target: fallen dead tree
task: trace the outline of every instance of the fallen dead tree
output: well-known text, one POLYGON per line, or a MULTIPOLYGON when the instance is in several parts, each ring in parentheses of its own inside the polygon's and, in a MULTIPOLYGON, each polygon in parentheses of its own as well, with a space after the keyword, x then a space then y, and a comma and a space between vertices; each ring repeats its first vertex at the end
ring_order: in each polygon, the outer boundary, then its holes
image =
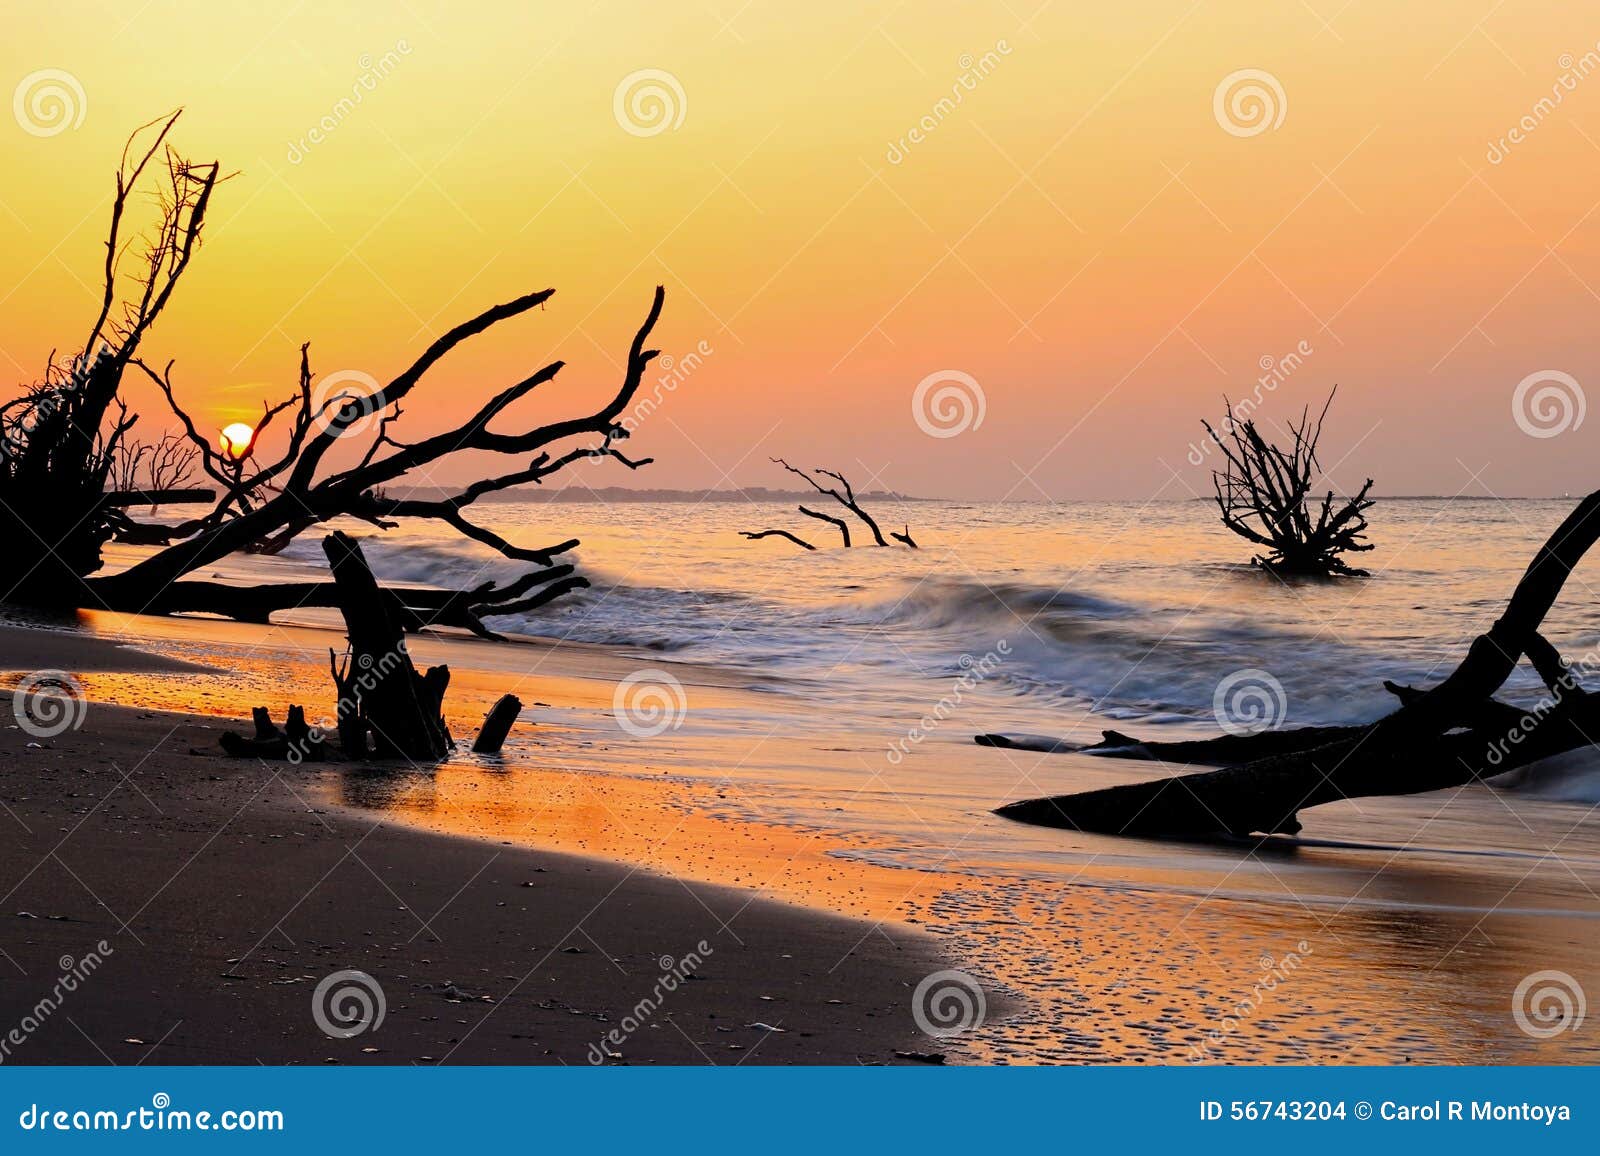
MULTIPOLYGON (((841 536, 843 547, 849 548, 856 544, 852 537, 851 528, 856 520, 869 532, 874 546, 887 547, 890 538, 911 549, 918 549, 907 524, 902 532, 889 532, 887 540, 878 522, 860 503, 850 483, 841 472, 821 468, 801 469, 780 458, 773 458, 772 462, 802 479, 820 495, 831 498, 852 515, 854 520, 829 514, 801 504, 796 507, 801 514, 833 526, 841 536)), ((741 536, 749 540, 759 540, 770 537, 781 537, 809 551, 817 549, 812 543, 787 530, 770 528, 757 531, 740 531, 741 536)))
POLYGON ((43 378, 0 407, 0 537, 14 547, 0 554, 0 601, 156 613, 199 611, 258 621, 279 609, 334 603, 334 591, 325 584, 289 584, 234 588, 184 578, 236 552, 276 553, 301 533, 337 517, 357 519, 383 531, 408 518, 438 521, 510 559, 538 566, 507 585, 452 591, 402 592, 388 602, 403 630, 454 624, 490 636, 482 618, 527 611, 588 584, 555 559, 578 545, 576 539, 539 547, 518 546, 467 516, 472 504, 487 494, 542 481, 584 459, 609 459, 634 470, 650 462, 622 454, 623 417, 657 351, 643 348, 664 306, 660 286, 628 352, 622 381, 603 405, 589 413, 529 427, 509 418, 513 405, 556 377, 564 363, 553 361, 488 398, 459 427, 409 440, 400 437, 401 405, 447 355, 479 333, 543 307, 554 292, 544 288, 491 307, 445 332, 393 379, 355 388, 313 373, 308 345, 300 348, 298 379, 286 399, 267 405, 245 435, 227 436, 219 449, 181 400, 171 361, 152 365, 140 352, 196 254, 222 170, 216 162, 196 163, 168 143, 178 113, 139 128, 127 143, 116 177, 97 314, 66 360, 48 359, 43 378), (129 413, 122 386, 129 371, 157 389, 182 432, 148 447, 128 446, 138 415, 129 413), (457 456, 516 458, 516 466, 439 499, 401 496, 411 483, 459 460, 457 456), (129 507, 203 497, 211 508, 174 526, 135 518, 129 507), (119 573, 101 574, 104 545, 113 539, 158 548, 119 573), (155 221, 141 228, 129 222, 146 202, 155 204, 155 221), (209 484, 203 491, 177 487, 197 468, 209 484))
MULTIPOLYGON (((1056 748, 1196 765, 1220 765, 1220 769, 1080 793, 1022 801, 999 808, 996 813, 1022 822, 1110 834, 1190 838, 1298 832, 1300 810, 1343 799, 1418 793, 1480 782, 1556 754, 1587 746, 1600 731, 1600 694, 1590 694, 1539 630, 1573 568, 1600 536, 1600 491, 1582 500, 1535 555, 1499 619, 1471 644, 1464 659, 1442 683, 1422 692, 1386 683, 1402 702, 1394 712, 1364 727, 1301 728, 1183 743, 1142 742, 1114 732, 1094 747, 1056 748), (1524 656, 1549 690, 1545 701, 1526 711, 1492 698, 1524 656)), ((1026 746, 1003 736, 982 736, 993 745, 1026 746)))

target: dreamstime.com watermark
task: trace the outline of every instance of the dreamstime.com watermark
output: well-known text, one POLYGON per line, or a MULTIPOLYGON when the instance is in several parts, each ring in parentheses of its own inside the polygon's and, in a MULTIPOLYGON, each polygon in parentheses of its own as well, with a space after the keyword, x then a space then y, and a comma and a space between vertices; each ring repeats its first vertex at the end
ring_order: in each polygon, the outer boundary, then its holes
POLYGON ((151 1106, 119 1111, 109 1110, 57 1109, 32 1103, 18 1115, 18 1126, 25 1131, 104 1132, 268 1131, 281 1132, 285 1130, 284 1112, 274 1109, 225 1109, 220 1111, 172 1109, 170 1094, 158 1092, 151 1098, 151 1106))
POLYGON ((84 88, 75 75, 63 69, 47 68, 29 73, 20 80, 13 93, 13 114, 17 124, 28 134, 38 137, 51 137, 81 127, 87 112, 87 100, 84 88))
POLYGON ((1280 681, 1270 673, 1258 668, 1247 668, 1230 673, 1218 683, 1213 695, 1213 714, 1222 731, 1234 735, 1245 735, 1273 729, 1284 721, 1288 708, 1286 691, 1280 681))
POLYGON ((912 148, 928 139, 964 101, 967 94, 975 91, 979 84, 997 69, 1002 59, 1011 55, 1013 50, 1005 39, 997 40, 993 48, 976 58, 970 53, 961 54, 957 62, 961 72, 950 86, 950 95, 941 97, 906 133, 887 147, 886 158, 891 165, 898 165, 904 162, 912 148))
POLYGON ((666 997, 692 976, 714 952, 706 941, 700 940, 693 949, 677 959, 664 955, 658 962, 661 973, 649 994, 638 1001, 628 1012, 617 1027, 612 1029, 598 1042, 590 1045, 587 1054, 590 1065, 598 1065, 621 1057, 619 1050, 632 1035, 650 1022, 661 1007, 666 997))
POLYGON ((1212 1057, 1212 1048, 1220 1045, 1242 1025, 1260 1011, 1279 984, 1285 982, 1303 965, 1305 957, 1314 953, 1311 945, 1304 939, 1295 944, 1295 950, 1287 953, 1280 960, 1264 954, 1259 961, 1261 976, 1232 1008, 1232 1014, 1224 1016, 1202 1041, 1190 1044, 1191 1059, 1198 1063, 1208 1062, 1212 1057))
POLYGON ((1571 661, 1563 659, 1564 668, 1552 687, 1547 687, 1547 693, 1519 716, 1516 722, 1502 736, 1491 743, 1484 759, 1490 767, 1499 767, 1535 730, 1556 706, 1558 697, 1583 695, 1582 683, 1589 677, 1600 671, 1600 652, 1591 649, 1571 661))
POLYGON ((365 972, 353 968, 332 973, 322 979, 314 990, 311 1001, 313 1022, 325 1035, 338 1039, 347 1039, 381 1027, 387 1008, 385 993, 377 980, 365 972))
POLYGON ((912 999, 912 1016, 916 1025, 924 1034, 938 1038, 948 1038, 983 1027, 987 1016, 987 1002, 983 988, 972 975, 958 970, 942 970, 924 977, 915 988, 912 999))
POLYGON ((981 426, 986 415, 986 396, 981 384, 969 373, 945 368, 928 375, 914 388, 911 400, 911 409, 914 421, 921 431, 931 437, 942 439, 952 438, 981 426))
POLYGON ((617 423, 630 434, 636 433, 640 425, 660 408, 667 395, 673 393, 703 366, 714 350, 709 341, 702 339, 692 350, 675 359, 670 355, 663 355, 656 363, 659 373, 652 387, 651 395, 637 400, 628 414, 617 423))
POLYGON ((649 68, 635 71, 622 78, 613 93, 613 114, 617 124, 632 136, 651 137, 669 131, 675 131, 683 124, 687 110, 687 96, 681 83, 675 75, 663 69, 649 68))
POLYGON ((1485 156, 1490 164, 1497 166, 1504 162, 1512 149, 1526 140, 1563 102, 1567 93, 1574 91, 1580 82, 1600 68, 1600 41, 1596 46, 1575 59, 1571 53, 1564 53, 1556 60, 1561 74, 1550 84, 1550 95, 1540 97, 1520 119, 1498 138, 1489 142, 1485 156))
POLYGON ((311 390, 311 431, 318 434, 331 430, 335 437, 343 438, 370 428, 382 407, 379 400, 382 388, 376 378, 360 370, 342 369, 323 375, 311 390))
POLYGON ((409 56, 413 50, 406 39, 399 39, 392 48, 376 59, 370 53, 360 56, 357 62, 360 73, 350 87, 350 95, 340 97, 325 115, 297 140, 289 141, 286 157, 289 163, 297 166, 303 163, 309 151, 329 138, 356 110, 381 82, 394 72, 403 58, 409 56))
POLYGON ((61 973, 50 992, 38 1001, 28 1013, 0 1039, 0 1065, 10 1059, 13 1049, 20 1047, 62 1006, 66 999, 103 964, 106 958, 114 954, 114 950, 106 940, 99 940, 94 948, 76 960, 70 955, 63 955, 58 962, 61 973))
POLYGON ((1581 385, 1571 374, 1559 370, 1546 369, 1530 374, 1520 381, 1513 391, 1511 404, 1513 421, 1524 434, 1539 439, 1547 439, 1580 428, 1586 414, 1586 397, 1581 385))
POLYGON ((345 673, 333 717, 324 716, 313 726, 309 728, 304 737, 290 742, 284 758, 292 765, 297 765, 312 757, 314 752, 326 739, 329 732, 337 730, 337 719, 352 716, 359 711, 361 698, 376 687, 388 674, 402 665, 406 658, 403 641, 398 649, 384 652, 375 662, 370 655, 361 655, 355 671, 345 673))
POLYGON ((657 668, 646 668, 635 672, 617 684, 613 698, 613 712, 620 729, 636 738, 652 738, 681 727, 687 711, 687 698, 683 686, 675 676, 657 668))
POLYGON ((892 765, 899 765, 914 746, 919 745, 961 706, 965 695, 985 680, 1011 653, 1010 641, 1003 639, 980 658, 975 659, 969 654, 963 654, 957 662, 963 671, 955 680, 950 691, 938 700, 931 711, 920 719, 918 725, 911 727, 904 738, 896 739, 888 745, 886 759, 892 765))
POLYGON ((1252 137, 1278 128, 1283 124, 1287 111, 1287 98, 1283 86, 1273 74, 1262 69, 1247 68, 1234 71, 1220 81, 1213 93, 1213 113, 1218 124, 1229 134, 1238 137, 1252 137))
POLYGON ((1586 1014, 1586 995, 1580 983, 1568 973, 1557 970, 1544 970, 1527 975, 1516 987, 1511 1002, 1513 1020, 1523 1033, 1535 1039, 1549 1039, 1569 1031, 1577 1031, 1583 1024, 1586 1014))
POLYGON ((81 683, 65 671, 51 669, 32 672, 19 681, 13 693, 13 711, 18 727, 36 739, 48 739, 81 727, 87 712, 87 695, 81 683))
MULTIPOLYGON (((1315 350, 1307 340, 1301 340, 1291 351, 1279 357, 1264 354, 1257 362, 1262 372, 1256 379, 1250 394, 1231 404, 1221 432, 1225 436, 1236 426, 1248 421, 1263 403, 1265 396, 1274 392, 1302 367, 1315 350)), ((1219 452, 1214 440, 1207 438, 1202 441, 1190 443, 1186 457, 1192 466, 1201 466, 1211 454, 1219 452)))

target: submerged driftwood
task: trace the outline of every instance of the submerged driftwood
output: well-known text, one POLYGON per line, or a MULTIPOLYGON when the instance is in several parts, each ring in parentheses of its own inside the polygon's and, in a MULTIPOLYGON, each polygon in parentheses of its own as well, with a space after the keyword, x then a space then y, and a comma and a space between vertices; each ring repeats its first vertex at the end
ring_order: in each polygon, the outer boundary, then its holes
MULTIPOLYGON (((818 494, 832 499, 865 527, 877 547, 888 547, 890 538, 911 549, 919 548, 907 524, 903 532, 889 531, 887 540, 879 523, 860 503, 850 482, 840 471, 819 468, 801 469, 780 458, 772 458, 774 463, 805 481, 818 494)), ((854 545, 851 532, 852 521, 842 516, 834 516, 801 504, 797 508, 801 514, 832 526, 841 534, 841 546, 848 549, 854 545)), ((818 549, 814 544, 785 529, 769 528, 758 531, 739 531, 743 538, 754 541, 772 537, 783 538, 808 551, 818 549)))
MULTIPOLYGON (((1535 555, 1499 619, 1472 643, 1458 667, 1440 684, 1424 692, 1385 683, 1402 704, 1377 722, 1357 727, 1312 727, 1181 743, 1142 742, 1114 732, 1094 747, 1052 747, 1174 763, 1221 765, 1220 769, 1074 794, 1027 800, 1002 806, 995 813, 1023 822, 1111 834, 1174 837, 1200 837, 1299 832, 1298 811, 1342 799, 1417 793, 1477 782, 1590 743, 1600 731, 1600 697, 1584 691, 1560 654, 1538 631, 1573 568, 1600 536, 1600 491, 1582 500, 1535 555), (1492 698, 1525 655, 1550 691, 1546 701, 1526 712, 1492 698)), ((1006 736, 980 736, 978 741, 999 746, 1035 746, 1006 736)))
POLYGON ((1306 407, 1297 423, 1288 424, 1293 443, 1287 451, 1266 440, 1252 420, 1239 418, 1231 404, 1220 431, 1202 420, 1210 440, 1224 456, 1223 468, 1213 472, 1214 498, 1226 528, 1267 551, 1253 559, 1254 564, 1276 574, 1323 576, 1368 574, 1345 563, 1343 554, 1370 551, 1374 545, 1364 540, 1367 523, 1364 512, 1374 504, 1367 496, 1374 482, 1369 477, 1353 498, 1337 499, 1330 489, 1318 508, 1311 486, 1321 467, 1316 455, 1324 418, 1336 392, 1335 388, 1313 426, 1306 407))

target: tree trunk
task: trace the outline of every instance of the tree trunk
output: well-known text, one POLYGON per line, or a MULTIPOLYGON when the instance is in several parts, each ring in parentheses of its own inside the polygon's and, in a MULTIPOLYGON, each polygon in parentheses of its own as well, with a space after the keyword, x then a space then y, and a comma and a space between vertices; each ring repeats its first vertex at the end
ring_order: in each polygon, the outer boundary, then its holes
MULTIPOLYGON (((1390 686, 1403 702, 1395 712, 1352 734, 1339 734, 1344 728, 1309 728, 1254 737, 1262 757, 1209 772, 1009 804, 995 813, 1025 822, 1113 834, 1183 837, 1299 832, 1298 810, 1342 799, 1416 793, 1476 782, 1584 745, 1600 730, 1600 696, 1583 692, 1539 629, 1573 568, 1600 536, 1600 491, 1583 500, 1540 548, 1493 627, 1474 641, 1459 666, 1439 685, 1423 693, 1390 686), (1523 655, 1527 655, 1551 693, 1546 703, 1524 712, 1491 699, 1523 655)), ((1222 746, 1249 747, 1251 739, 1230 738, 1183 745, 1186 761, 1208 762, 1222 746)))
POLYGON ((450 674, 446 666, 433 667, 419 676, 406 650, 404 635, 355 540, 338 531, 323 538, 348 636, 350 659, 345 669, 334 676, 340 693, 339 714, 341 740, 348 758, 395 757, 433 762, 446 756, 452 743, 440 710, 450 674))

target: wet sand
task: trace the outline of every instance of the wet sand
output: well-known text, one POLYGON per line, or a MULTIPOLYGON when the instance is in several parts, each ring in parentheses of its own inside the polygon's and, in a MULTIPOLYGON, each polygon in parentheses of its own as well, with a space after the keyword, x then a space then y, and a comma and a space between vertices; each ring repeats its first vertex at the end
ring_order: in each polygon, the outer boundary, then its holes
MULTIPOLYGON (((755 953, 738 1012, 709 999, 703 1036, 734 1058, 883 1060, 898 1049, 943 1053, 952 1062, 1101 1063, 1591 1063, 1600 1045, 1588 1031, 1535 1035, 1520 1028, 1511 1003, 1524 978, 1555 969, 1594 991, 1600 923, 1579 808, 1521 799, 1493 857, 1461 853, 1456 828, 1482 829, 1482 808, 1505 809, 1486 794, 1434 795, 1319 807, 1317 830, 1398 832, 1395 846, 1198 847, 1047 832, 964 810, 971 836, 931 841, 886 834, 883 819, 898 807, 915 823, 940 805, 942 769, 981 760, 997 797, 1071 788, 1150 770, 1081 756, 1036 756, 976 747, 958 725, 915 748, 904 771, 864 773, 881 754, 881 734, 813 707, 804 696, 744 686, 726 670, 566 643, 502 644, 418 638, 418 660, 452 664, 447 714, 460 737, 504 690, 521 694, 526 708, 503 759, 459 753, 437 768, 306 767, 267 784, 277 826, 231 842, 254 870, 292 849, 295 878, 249 914, 247 942, 221 944, 195 982, 233 988, 240 973, 283 1003, 261 1022, 308 1032, 309 987, 350 957, 390 969, 406 998, 430 1001, 442 981, 497 999, 526 997, 520 944, 499 964, 472 954, 510 926, 532 938, 552 990, 607 954, 590 943, 553 942, 586 911, 579 897, 548 925, 527 901, 556 870, 567 880, 658 880, 661 888, 631 905, 647 926, 675 900, 696 929, 727 921, 755 953), (613 712, 616 681, 644 665, 669 668, 688 690, 685 726, 646 740, 620 733, 613 712), (983 989, 987 1016, 952 1038, 922 1036, 910 1023, 911 988, 945 966, 963 970, 983 989), (820 957, 791 930, 753 941, 742 930, 751 915, 829 929, 820 957), (781 998, 806 1009, 807 1024, 758 1044, 739 1035, 750 1022, 776 1025, 781 998), (343 849, 362 836, 386 852, 391 896, 343 849), (271 957, 274 976, 229 965, 279 920, 302 952, 276 931, 249 958, 271 957), (772 959, 796 970, 790 995, 765 990, 772 959), (456 917, 467 922, 419 954, 419 918, 440 932, 456 917), (331 881, 284 918, 294 899, 332 867, 331 881), (334 921, 308 936, 295 922, 321 914, 334 921), (871 1045, 816 1030, 853 1025, 871 1045), (589 857, 577 871, 556 867, 566 853, 589 857)), ((92 615, 79 624, 110 639, 130 635, 170 658, 229 673, 76 671, 94 701, 85 735, 107 702, 206 713, 180 743, 210 750, 222 718, 237 726, 252 704, 325 703, 328 630, 92 615)), ((690 950, 692 937, 673 932, 639 950, 642 930, 584 924, 623 963, 581 999, 558 993, 547 1000, 616 1020, 656 982, 641 958, 690 950)), ((271 773, 182 755, 155 759, 140 772, 191 784, 172 812, 222 817, 271 773)), ((356 1052, 359 1059, 438 1057, 470 1027, 475 1005, 446 1003, 444 1044, 425 1036, 409 1054, 356 1052)), ((625 1056, 704 1062, 675 1031, 662 1026, 620 1048, 625 1056)), ((534 1056, 516 1039, 492 1059, 566 1059, 601 1033, 551 1045, 547 1027, 534 1056)), ((138 830, 165 831, 135 791, 115 796, 138 830)), ((254 902, 254 879, 232 881, 232 902, 254 902)), ((103 884, 65 850, 61 857, 98 891, 103 884)), ((197 878, 189 896, 203 906, 214 898, 197 878)), ((45 809, 47 831, 77 821, 45 809)), ((105 792, 101 785, 72 803, 86 810, 105 792)))
MULTIPOLYGON (((214 754, 222 720, 90 703, 79 728, 41 739, 16 728, 9 692, 0 699, 0 822, 9 830, 0 844, 0 972, 0 1034, 19 1024, 24 1038, 4 1056, 10 1063, 589 1063, 682 1063, 897 1062, 896 1050, 929 1050, 908 1009, 913 986, 943 964, 930 941, 900 924, 868 923, 771 901, 750 892, 501 841, 429 833, 338 803, 338 782, 382 784, 384 771, 267 765, 214 754), (382 1024, 347 1038, 331 1038, 313 1016, 313 993, 324 978, 350 968, 368 973, 383 990, 382 1024), (98 951, 98 967, 41 1016, 39 1006, 62 976, 98 951)), ((65 668, 93 687, 96 669, 178 673, 180 664, 64 634, 3 630, 0 664, 14 669, 65 668)))

